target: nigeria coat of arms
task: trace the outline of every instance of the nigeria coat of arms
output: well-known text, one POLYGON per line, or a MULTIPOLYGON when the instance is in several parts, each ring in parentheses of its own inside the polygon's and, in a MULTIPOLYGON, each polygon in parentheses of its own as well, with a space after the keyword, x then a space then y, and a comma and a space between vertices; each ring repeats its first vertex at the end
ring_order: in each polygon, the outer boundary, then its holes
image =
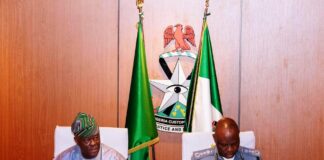
POLYGON ((186 108, 186 104, 187 100, 190 81, 191 73, 185 75, 181 62, 182 59, 185 58, 193 59, 192 64, 196 58, 197 54, 194 31, 192 27, 188 25, 183 28, 184 25, 178 24, 174 26, 171 25, 166 28, 164 32, 164 51, 159 57, 159 63, 164 73, 168 79, 164 80, 150 80, 151 85, 156 88, 160 91, 164 93, 160 106, 155 106, 154 110, 155 112, 155 117, 157 125, 157 129, 163 131, 180 133, 183 132, 184 122, 185 124, 186 108), (172 59, 170 58, 177 60, 172 72, 167 63, 166 59, 172 59))

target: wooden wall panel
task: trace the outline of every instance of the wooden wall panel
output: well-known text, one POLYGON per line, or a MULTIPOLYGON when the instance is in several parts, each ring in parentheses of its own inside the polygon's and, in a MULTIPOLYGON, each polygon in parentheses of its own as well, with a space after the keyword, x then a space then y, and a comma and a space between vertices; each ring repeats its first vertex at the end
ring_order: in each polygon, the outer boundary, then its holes
POLYGON ((253 0, 243 1, 242 50, 242 83, 241 104, 241 129, 255 130, 256 136, 257 146, 261 151, 265 160, 294 159, 310 159, 319 160, 324 158, 324 142, 323 135, 324 127, 323 123, 324 111, 324 53, 323 41, 324 43, 323 26, 324 26, 323 1, 309 0, 263 1, 253 0))
POLYGON ((82 111, 90 113, 95 116, 99 124, 103 126, 117 126, 117 59, 118 1, 89 1, 85 0, 73 1, 52 1, 32 0, 28 1, 12 0, 1 0, 0 5, 0 96, 1 133, 0 159, 48 159, 52 158, 54 150, 53 138, 55 125, 70 125, 77 112, 82 111))
MULTIPOLYGON (((9 65, 9 44, 7 40, 6 40, 9 36, 9 30, 10 26, 6 23, 2 22, 5 21, 8 14, 5 12, 4 7, 1 1, 0 2, 0 34, 0 119, 1 123, 0 127, 2 128, 0 134, 0 143, 3 144, 10 144, 11 142, 8 136, 11 134, 8 128, 10 127, 10 121, 8 115, 10 107, 9 106, 9 69, 8 71, 9 65)), ((0 148, 0 158, 4 160, 4 156, 1 156, 4 154, 3 150, 7 147, 3 145, 4 146, 0 148)))
MULTIPOLYGON (((135 2, 125 1, 93 1, 81 0, 77 2, 70 0, 49 1, 33 0, 28 1, 10 0, 0 0, 0 117, 1 124, 0 143, 0 159, 36 159, 40 157, 51 159, 53 152, 53 134, 55 125, 69 125, 78 111, 84 111, 93 114, 102 126, 115 126, 124 127, 125 122, 136 37, 136 24, 138 17, 135 2)), ((255 130, 257 141, 257 148, 261 150, 264 159, 322 159, 324 147, 323 129, 324 105, 324 79, 323 70, 324 66, 323 29, 323 3, 314 0, 280 1, 243 1, 242 26, 240 26, 241 10, 241 1, 236 0, 210 1, 210 10, 212 14, 208 19, 213 46, 215 62, 223 106, 224 114, 238 120, 240 114, 241 130, 255 130), (241 78, 239 72, 240 43, 242 47, 241 58, 241 78), (240 104, 242 113, 237 112, 240 104), (241 97, 237 97, 241 88, 241 97)), ((149 74, 151 79, 167 79, 158 63, 158 57, 163 51, 163 31, 168 25, 180 23, 186 25, 192 25, 196 33, 196 44, 199 40, 204 6, 203 1, 165 0, 163 1, 145 1, 144 10, 145 15, 144 27, 149 74)), ((156 159, 181 159, 181 134, 159 132, 161 140, 156 146, 156 159)), ((154 105, 160 105, 163 94, 153 88, 154 105)), ((192 61, 184 65, 186 73, 190 72, 192 61)))
MULTIPOLYGON (((240 17, 240 2, 236 0, 231 0, 227 1, 210 1, 210 11, 212 15, 208 19, 213 46, 215 62, 220 90, 221 98, 225 115, 237 119, 238 115, 238 101, 239 49, 240 17)), ((202 20, 204 8, 204 1, 200 1, 190 0, 192 1, 182 0, 175 1, 169 0, 162 1, 145 1, 144 8, 144 31, 147 61, 150 79, 167 79, 160 66, 158 60, 159 55, 163 52, 163 33, 165 28, 170 25, 174 25, 178 23, 185 25, 190 25, 194 28, 196 35, 196 43, 199 43, 202 24, 202 20)), ((120 0, 120 27, 119 35, 120 39, 119 48, 119 118, 119 126, 123 127, 125 123, 129 92, 136 37, 136 24, 138 20, 138 12, 134 3, 126 0, 120 0)), ((167 159, 181 159, 181 134, 177 134, 158 132, 161 140, 156 146, 156 157, 158 160, 167 159)), ((155 106, 160 105, 163 95, 157 90, 153 88, 153 102, 155 106)), ((183 60, 187 64, 183 64, 186 73, 189 73, 194 62, 183 60)), ((170 68, 174 68, 175 61, 169 60, 170 68)))

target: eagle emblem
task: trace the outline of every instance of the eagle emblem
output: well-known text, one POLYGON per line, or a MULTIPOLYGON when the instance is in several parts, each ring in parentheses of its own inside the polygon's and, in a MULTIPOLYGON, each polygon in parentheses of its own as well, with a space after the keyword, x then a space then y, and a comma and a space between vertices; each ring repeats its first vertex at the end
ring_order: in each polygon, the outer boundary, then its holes
MULTIPOLYGON (((161 67, 167 78, 168 79, 162 80, 150 80, 151 88, 155 88, 164 93, 164 95, 159 106, 154 106, 154 110, 157 129, 161 131, 180 133, 183 132, 186 114, 186 108, 188 93, 189 86, 192 73, 187 74, 182 66, 182 62, 186 62, 186 67, 190 63, 193 65, 197 56, 197 50, 195 42, 195 34, 193 28, 187 24, 184 28, 180 23, 176 25, 170 25, 166 27, 163 33, 164 43, 164 50, 162 54, 160 54, 158 61, 161 67), (171 59, 171 61, 177 59, 173 71, 169 67, 167 59, 171 59)), ((184 68, 188 71, 193 70, 189 68, 188 69, 184 68)))
POLYGON ((175 40, 175 49, 172 51, 181 51, 190 50, 191 48, 189 44, 188 44, 189 42, 192 46, 196 47, 195 40, 195 34, 193 28, 190 26, 189 25, 185 26, 185 32, 183 32, 183 25, 179 24, 175 25, 176 26, 171 25, 166 28, 164 32, 164 48, 173 40, 175 40))

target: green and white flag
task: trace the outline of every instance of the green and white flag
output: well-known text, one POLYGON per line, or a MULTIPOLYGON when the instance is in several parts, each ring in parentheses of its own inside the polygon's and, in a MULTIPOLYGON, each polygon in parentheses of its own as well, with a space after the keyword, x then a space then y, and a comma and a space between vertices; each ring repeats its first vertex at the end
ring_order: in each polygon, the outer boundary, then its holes
POLYGON ((203 23, 203 27, 200 44, 198 56, 196 60, 190 85, 188 98, 187 102, 186 119, 184 131, 188 132, 211 132, 213 127, 212 128, 212 123, 219 120, 222 116, 222 110, 215 69, 211 42, 210 39, 209 31, 206 18, 203 23))
POLYGON ((130 155, 130 160, 145 160, 149 159, 149 151, 148 147, 158 142, 159 140, 153 109, 153 105, 151 97, 150 87, 146 63, 146 60, 143 31, 142 24, 141 20, 138 24, 138 30, 136 46, 131 84, 128 106, 126 121, 126 128, 128 128, 128 142, 129 148, 128 152, 130 155))

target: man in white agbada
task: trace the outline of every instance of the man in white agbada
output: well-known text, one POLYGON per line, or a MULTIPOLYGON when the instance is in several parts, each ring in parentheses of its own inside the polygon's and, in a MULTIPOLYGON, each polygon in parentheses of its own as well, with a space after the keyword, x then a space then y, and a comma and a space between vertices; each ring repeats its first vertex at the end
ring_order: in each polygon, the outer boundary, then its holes
POLYGON ((75 145, 67 149, 58 155, 55 159, 56 160, 112 160, 126 160, 120 153, 104 144, 100 143, 100 137, 99 128, 96 123, 95 119, 92 116, 85 113, 79 113, 76 117, 74 121, 71 126, 72 133, 74 134, 74 139, 77 145, 75 145))

